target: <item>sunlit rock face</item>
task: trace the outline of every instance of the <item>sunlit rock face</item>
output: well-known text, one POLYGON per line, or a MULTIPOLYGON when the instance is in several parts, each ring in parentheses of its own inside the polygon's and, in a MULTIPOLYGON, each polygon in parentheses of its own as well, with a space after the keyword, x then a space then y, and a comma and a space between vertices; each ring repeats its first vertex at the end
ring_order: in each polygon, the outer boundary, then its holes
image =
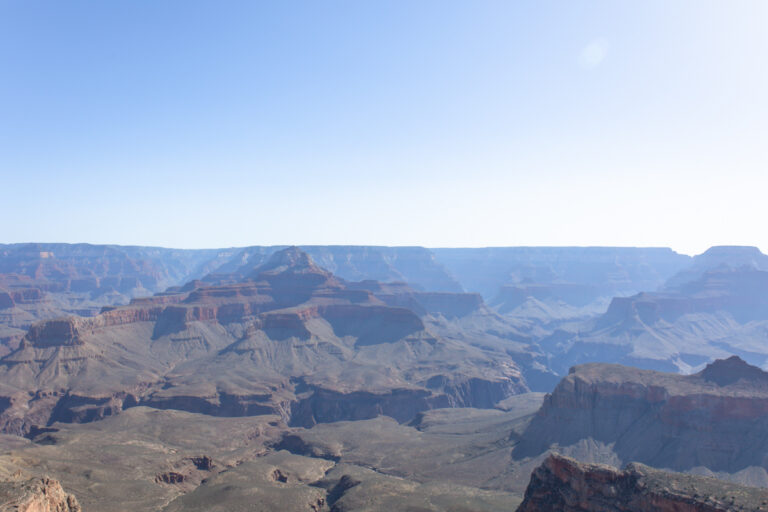
POLYGON ((34 478, 26 480, 15 480, 0 482, 0 511, 7 512, 13 511, 18 512, 81 512, 82 510, 75 496, 66 492, 58 481, 48 478, 34 478))
POLYGON ((610 466, 595 464, 582 464, 573 459, 555 454, 548 457, 533 473, 525 494, 525 499, 517 510, 523 512, 555 511, 560 512, 714 512, 757 511, 768 510, 768 491, 736 485, 714 479, 660 471, 641 464, 629 464, 623 471, 610 466))

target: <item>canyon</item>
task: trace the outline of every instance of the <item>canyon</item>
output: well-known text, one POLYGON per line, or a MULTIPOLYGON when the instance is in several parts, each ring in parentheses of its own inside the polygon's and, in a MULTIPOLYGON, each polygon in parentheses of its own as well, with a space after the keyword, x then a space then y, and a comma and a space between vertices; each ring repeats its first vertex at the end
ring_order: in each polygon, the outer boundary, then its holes
MULTIPOLYGON (((201 251, 59 244, 0 245, 0 467, 4 474, 59 481, 85 510, 122 511, 228 510, 258 505, 257 510, 515 510, 592 510, 592 497, 630 510, 658 478, 673 479, 685 489, 740 489, 739 484, 768 488, 768 449, 761 434, 768 429, 768 354, 762 342, 768 317, 765 256, 753 248, 718 247, 692 259, 664 249, 567 248, 424 249, 351 246, 255 247, 201 251), (559 502, 542 502, 545 496, 560 496, 559 502)), ((711 510, 696 496, 662 490, 652 498, 672 510, 711 510)))
MULTIPOLYGON (((469 322, 475 317, 493 316, 477 295, 421 293, 402 285, 382 292, 376 283, 349 284, 316 265, 307 253, 292 247, 278 252, 246 273, 224 276, 133 301, 126 306, 106 307, 98 315, 83 318, 69 317, 33 323, 15 351, 0 359, 0 423, 5 433, 26 434, 56 421, 79 422, 102 418, 138 405, 224 416, 279 414, 287 424, 309 426, 319 422, 370 418, 382 413, 406 422, 423 409, 460 406, 489 407, 508 396, 529 390, 523 374, 535 357, 521 336, 515 343, 515 332, 498 317, 496 334, 480 333, 470 345, 439 324, 434 315, 456 317, 469 322), (518 365, 514 356, 518 353, 530 362, 518 365), (368 288, 379 289, 381 299, 368 288), (416 311, 400 306, 409 303, 416 311)), ((452 322, 452 329, 461 329, 461 322, 452 322)))

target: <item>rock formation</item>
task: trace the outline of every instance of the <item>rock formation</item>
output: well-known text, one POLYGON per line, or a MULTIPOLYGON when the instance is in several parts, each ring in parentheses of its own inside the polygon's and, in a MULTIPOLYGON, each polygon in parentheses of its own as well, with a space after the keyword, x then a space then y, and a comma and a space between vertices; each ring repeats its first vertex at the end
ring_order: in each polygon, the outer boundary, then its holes
POLYGON ((695 375, 683 376, 607 364, 589 364, 575 367, 547 398, 515 448, 515 458, 535 456, 552 448, 576 455, 583 460, 610 461, 621 463, 636 461, 656 467, 721 475, 768 486, 768 439, 764 434, 768 429, 768 374, 734 356, 726 360, 717 360, 695 375))
POLYGON ((0 482, 0 512, 81 512, 81 508, 77 500, 73 495, 66 493, 58 481, 48 478, 33 478, 26 480, 16 480, 0 482))
MULTIPOLYGON (((298 248, 309 255, 318 265, 344 280, 349 281, 407 282, 411 286, 420 291, 453 292, 462 292, 462 286, 443 266, 436 258, 433 251, 422 247, 343 246, 302 246, 298 248)), ((284 250, 286 246, 275 246, 271 247, 255 246, 244 248, 203 279, 209 283, 218 283, 236 281, 246 276, 256 267, 266 262, 274 253, 284 250)))
POLYGON ((665 291, 675 290, 688 283, 699 280, 706 272, 742 269, 748 269, 768 271, 768 256, 762 253, 757 247, 743 246, 715 246, 710 248, 703 253, 692 258, 689 264, 668 279, 663 286, 665 291))
POLYGON ((768 490, 745 487, 710 478, 660 471, 641 464, 631 463, 623 470, 601 464, 582 464, 570 458, 552 454, 533 472, 523 502, 517 510, 521 512, 710 512, 768 511, 768 490))
POLYGON ((103 418, 137 405, 225 416, 278 414, 291 424, 310 426, 318 422, 371 418, 384 413, 405 422, 424 409, 461 406, 492 407, 497 401, 528 389, 515 353, 529 366, 534 356, 522 339, 513 342, 514 332, 486 308, 478 295, 416 292, 401 286, 408 299, 380 291, 399 287, 375 285, 382 297, 363 286, 348 283, 315 264, 311 257, 297 248, 286 248, 246 273, 245 278, 233 273, 213 281, 200 281, 147 298, 135 299, 127 306, 105 308, 96 317, 55 319, 32 325, 17 349, 0 360, 0 422, 3 432, 25 434, 56 421, 83 422, 103 418), (461 327, 460 321, 475 322, 479 317, 498 334, 483 334, 478 326, 461 327), (398 304, 413 304, 417 312, 398 304))
POLYGON ((604 314, 569 329, 546 336, 539 343, 548 355, 553 370, 562 374, 571 366, 587 362, 611 362, 655 370, 692 373, 701 369, 706 362, 736 354, 751 363, 762 367, 768 363, 768 351, 764 342, 768 318, 768 257, 754 248, 714 248, 696 259, 696 263, 670 280, 662 291, 641 293, 631 296, 614 298, 604 314))

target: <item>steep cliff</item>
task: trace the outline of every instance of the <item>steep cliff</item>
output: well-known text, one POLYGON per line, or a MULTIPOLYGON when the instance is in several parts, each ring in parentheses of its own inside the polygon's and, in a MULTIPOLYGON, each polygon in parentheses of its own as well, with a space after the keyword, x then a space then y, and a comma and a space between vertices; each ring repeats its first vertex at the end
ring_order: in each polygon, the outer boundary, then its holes
POLYGON ((606 364, 589 364, 575 367, 546 398, 542 407, 522 436, 514 452, 517 458, 535 456, 551 448, 579 455, 581 459, 626 463, 634 461, 678 471, 712 472, 767 486, 768 439, 763 435, 768 429, 768 374, 734 356, 727 360, 718 360, 696 375, 684 376, 606 364))

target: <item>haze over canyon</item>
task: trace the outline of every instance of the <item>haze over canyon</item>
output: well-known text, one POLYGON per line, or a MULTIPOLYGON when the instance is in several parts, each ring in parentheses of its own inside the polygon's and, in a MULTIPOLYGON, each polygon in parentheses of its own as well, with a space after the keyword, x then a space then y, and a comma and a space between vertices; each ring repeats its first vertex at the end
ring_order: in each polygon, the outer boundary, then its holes
POLYGON ((0 512, 768 512, 768 254, 768 200, 768 3, 764 0, 418 1, 0 0, 0 512))
POLYGON ((0 245, 0 394, 1 464, 9 496, 61 496, 58 510, 332 510, 610 510, 681 510, 762 510, 768 487, 768 372, 768 257, 754 247, 715 247, 693 258, 662 248, 507 247, 474 249, 361 246, 254 247, 204 250, 41 243, 0 245), (682 472, 671 491, 656 471, 682 472), (702 489, 716 489, 720 497, 701 498, 702 489), (651 491, 657 507, 642 508, 651 491))

